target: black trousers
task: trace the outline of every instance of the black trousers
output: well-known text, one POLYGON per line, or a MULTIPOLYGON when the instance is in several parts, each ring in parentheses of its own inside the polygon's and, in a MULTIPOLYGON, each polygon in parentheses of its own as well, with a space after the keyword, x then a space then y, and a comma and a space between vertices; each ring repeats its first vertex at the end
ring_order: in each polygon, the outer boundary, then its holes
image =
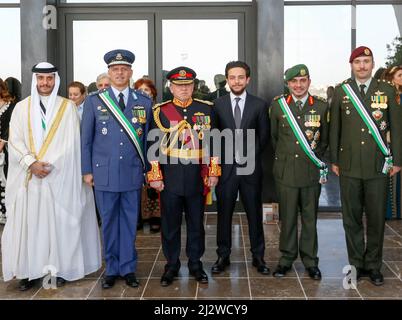
POLYGON ((252 184, 245 182, 243 176, 238 176, 234 172, 223 184, 219 184, 216 189, 218 214, 217 225, 217 254, 221 257, 229 257, 231 253, 232 237, 232 218, 235 207, 238 192, 240 191, 240 198, 244 207, 247 216, 249 228, 249 233, 252 256, 256 258, 263 258, 265 249, 262 210, 262 183, 252 184))
POLYGON ((188 266, 190 271, 203 268, 200 260, 205 250, 205 233, 203 221, 204 216, 205 200, 204 196, 200 193, 189 196, 181 196, 165 190, 161 194, 161 219, 162 241, 162 247, 164 255, 167 260, 166 268, 178 271, 180 267, 181 237, 181 229, 183 212, 184 210, 187 229, 187 235, 186 252, 188 259, 188 266))

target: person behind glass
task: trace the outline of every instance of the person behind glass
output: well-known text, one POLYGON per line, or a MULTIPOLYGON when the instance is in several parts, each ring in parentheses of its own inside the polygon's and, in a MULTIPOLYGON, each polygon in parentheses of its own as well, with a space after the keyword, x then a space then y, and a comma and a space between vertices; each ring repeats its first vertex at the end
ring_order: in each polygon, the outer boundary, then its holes
POLYGON ((181 245, 181 231, 183 211, 185 215, 187 230, 186 254, 188 258, 188 266, 189 272, 199 283, 208 283, 208 277, 203 268, 201 260, 205 250, 205 237, 204 222, 205 198, 209 188, 213 187, 217 184, 220 171, 217 158, 209 156, 209 151, 206 146, 210 129, 214 128, 216 124, 214 109, 211 102, 193 99, 195 71, 187 67, 182 66, 171 70, 166 76, 170 83, 170 89, 175 99, 154 106, 154 117, 153 128, 160 130, 162 138, 154 143, 159 147, 155 155, 150 155, 151 170, 147 175, 150 186, 160 192, 161 202, 162 249, 167 262, 161 280, 161 286, 169 286, 177 275, 181 265, 180 261, 181 245))
MULTIPOLYGON (((141 216, 139 216, 137 227, 137 230, 142 228, 143 222, 148 221, 150 225, 150 230, 152 233, 156 233, 160 231, 160 210, 158 193, 152 188, 147 188, 146 185, 143 189, 142 201, 141 212, 141 216)), ((143 78, 139 78, 134 84, 134 89, 141 91, 148 95, 152 100, 154 104, 157 96, 157 91, 155 86, 153 82, 149 79, 143 78)))
POLYGON ((71 82, 68 86, 68 96, 70 100, 72 100, 77 108, 77 110, 80 120, 82 119, 83 108, 84 106, 84 101, 86 97, 86 90, 84 85, 80 82, 74 81, 75 82, 71 82))
POLYGON ((332 86, 328 86, 326 93, 327 97, 327 102, 329 106, 332 101, 335 88, 332 86))
POLYGON ((393 176, 401 170, 402 162, 402 108, 398 105, 395 89, 390 82, 374 79, 372 75, 375 64, 372 51, 363 45, 352 51, 349 61, 353 77, 336 86, 330 109, 330 149, 332 169, 335 174, 340 177, 340 185, 342 208, 343 224, 345 232, 349 264, 355 267, 357 280, 364 276, 368 276, 372 284, 379 286, 385 282, 381 270, 382 266, 388 179, 387 176, 393 176), (366 227, 363 223, 363 212, 365 213, 366 227), (390 134, 392 138, 390 145, 387 138, 390 134))
MULTIPOLYGON (((381 78, 392 83, 395 87, 398 95, 399 95, 399 99, 401 99, 402 91, 402 65, 398 66, 394 66, 389 68, 385 70, 382 77, 381 78)), ((398 102, 401 104, 401 101, 398 102)))
MULTIPOLYGON (((395 178, 390 176, 390 182, 389 187, 390 187, 387 206, 387 218, 391 218, 395 215, 400 218, 400 212, 401 208, 395 208, 394 203, 398 204, 397 203, 401 201, 394 201, 401 196, 400 185, 401 173, 399 172, 395 178)), ((401 106, 402 104, 402 66, 394 66, 384 70, 382 74, 380 79, 391 82, 395 86, 397 95, 397 101, 401 106)))
POLYGON ((9 124, 11 117, 12 112, 15 105, 15 101, 8 90, 8 87, 4 81, 0 78, 0 224, 6 224, 6 214, 5 199, 4 195, 8 168, 8 156, 7 145, 9 130, 9 124))
POLYGON ((133 53, 127 50, 117 49, 104 54, 104 60, 108 67, 111 82, 111 86, 86 97, 82 121, 82 133, 81 137, 82 153, 82 173, 85 183, 94 186, 96 201, 102 220, 102 231, 106 269, 102 284, 103 289, 112 288, 119 277, 124 277, 126 284, 131 287, 138 287, 139 283, 135 275, 138 258, 135 246, 137 219, 140 213, 141 189, 144 183, 144 175, 145 169, 148 164, 146 160, 146 141, 152 109, 152 102, 149 97, 129 87, 129 82, 133 72, 132 67, 135 57, 133 53))
POLYGON ((17 79, 13 77, 8 77, 8 78, 4 80, 7 85, 8 89, 8 91, 10 94, 14 99, 14 104, 16 104, 20 101, 22 96, 21 89, 21 82, 17 79))
POLYGON ((110 76, 107 74, 109 73, 103 73, 99 75, 98 76, 96 80, 96 87, 100 90, 110 87, 110 76))
POLYGON ((250 68, 244 61, 233 61, 226 65, 225 74, 231 93, 214 101, 219 130, 230 131, 234 137, 222 145, 222 176, 216 189, 218 217, 217 226, 217 251, 218 259, 212 267, 212 273, 219 274, 230 264, 230 258, 232 243, 232 218, 235 207, 238 191, 247 215, 252 256, 252 264, 262 275, 268 275, 270 271, 264 260, 265 245, 263 225, 262 196, 262 160, 261 155, 269 140, 269 124, 267 103, 261 99, 248 93, 246 89, 250 81, 250 68), (249 131, 256 133, 254 139, 249 141, 249 131))

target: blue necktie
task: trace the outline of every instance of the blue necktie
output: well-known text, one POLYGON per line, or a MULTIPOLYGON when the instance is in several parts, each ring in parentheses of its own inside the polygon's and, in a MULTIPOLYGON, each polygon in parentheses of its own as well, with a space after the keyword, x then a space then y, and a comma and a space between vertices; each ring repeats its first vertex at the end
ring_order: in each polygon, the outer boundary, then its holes
POLYGON ((124 94, 122 93, 120 93, 119 96, 119 104, 120 108, 124 113, 125 107, 124 98, 124 94))

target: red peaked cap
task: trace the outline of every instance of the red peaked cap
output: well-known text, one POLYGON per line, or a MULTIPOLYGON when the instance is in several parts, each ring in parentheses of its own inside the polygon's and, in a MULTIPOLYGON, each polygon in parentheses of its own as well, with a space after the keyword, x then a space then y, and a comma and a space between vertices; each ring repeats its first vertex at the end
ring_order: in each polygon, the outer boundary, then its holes
POLYGON ((353 50, 350 56, 349 62, 352 63, 355 58, 362 56, 372 56, 373 58, 372 50, 365 46, 361 46, 353 50))

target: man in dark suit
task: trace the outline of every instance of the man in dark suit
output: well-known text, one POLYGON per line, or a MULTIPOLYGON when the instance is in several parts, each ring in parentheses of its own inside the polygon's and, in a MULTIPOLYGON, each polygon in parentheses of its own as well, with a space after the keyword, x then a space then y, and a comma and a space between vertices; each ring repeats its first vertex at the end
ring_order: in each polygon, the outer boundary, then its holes
POLYGON ((219 274, 230 264, 232 218, 238 193, 240 190, 240 196, 246 212, 248 221, 253 265, 261 273, 265 275, 269 274, 269 270, 263 258, 265 249, 264 236, 262 221, 262 172, 261 157, 263 149, 267 143, 269 136, 268 106, 263 100, 248 93, 246 89, 250 81, 250 67, 242 61, 235 61, 227 64, 225 71, 225 75, 231 91, 230 94, 215 100, 215 111, 217 115, 218 126, 223 136, 231 133, 231 139, 222 139, 222 176, 216 189, 218 214, 217 247, 218 259, 212 268, 212 273, 219 274))

